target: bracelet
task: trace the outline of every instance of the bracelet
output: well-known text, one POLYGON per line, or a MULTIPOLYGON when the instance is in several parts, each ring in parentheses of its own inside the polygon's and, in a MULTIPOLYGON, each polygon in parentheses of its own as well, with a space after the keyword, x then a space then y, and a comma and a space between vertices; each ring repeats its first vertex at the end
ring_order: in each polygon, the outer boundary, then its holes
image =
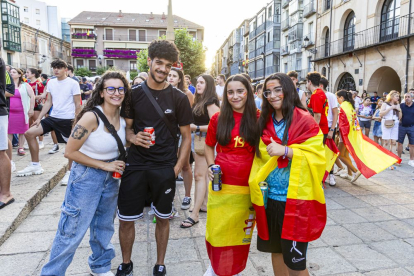
POLYGON ((216 164, 211 164, 207 167, 209 168, 215 165, 216 164))
POLYGON ((285 155, 284 153, 283 158, 284 160, 287 156, 288 154, 288 148, 289 147, 285 146, 285 155))

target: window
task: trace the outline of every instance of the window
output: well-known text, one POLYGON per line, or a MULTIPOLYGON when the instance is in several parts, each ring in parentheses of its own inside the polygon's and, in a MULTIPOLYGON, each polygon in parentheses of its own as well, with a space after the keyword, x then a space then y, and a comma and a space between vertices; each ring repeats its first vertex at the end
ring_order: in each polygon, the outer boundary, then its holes
POLYGON ((344 29, 344 41, 343 50, 346 51, 352 50, 354 49, 355 37, 355 13, 352 11, 348 16, 345 22, 344 29))
POLYGON ((356 85, 353 76, 349 73, 345 73, 342 77, 340 81, 338 86, 338 90, 344 89, 348 91, 351 90, 355 91, 356 89, 356 85))
POLYGON ((96 70, 96 60, 89 60, 89 70, 94 71, 96 70))
POLYGON ((77 69, 83 67, 84 67, 84 60, 80 59, 77 59, 76 62, 76 67, 77 69))
POLYGON ((194 39, 198 38, 197 37, 197 32, 195 31, 189 31, 189 34, 193 36, 194 39))
POLYGON ((324 0, 325 2, 325 10, 327 10, 331 8, 331 0, 324 0))
POLYGON ((323 67, 322 70, 322 75, 325 76, 326 76, 326 67, 323 67))
POLYGON ((29 24, 29 18, 25 17, 24 19, 24 23, 27 24, 29 24))
POLYGON ((36 25, 41 25, 41 21, 40 20, 36 20, 36 25))
POLYGON ((130 70, 136 71, 137 69, 137 62, 135 61, 130 61, 130 70))
POLYGON ((114 60, 106 60, 106 66, 111 67, 115 66, 114 65, 114 60))
POLYGON ((40 14, 40 9, 36 9, 36 14, 40 14))
POLYGON ((325 57, 329 56, 329 52, 330 38, 330 33, 329 28, 326 32, 325 37, 325 42, 324 46, 325 45, 324 49, 325 57))
POLYGON ((113 29, 105 29, 105 40, 112 40, 114 39, 113 34, 113 29))
POLYGON ((137 41, 136 32, 136 30, 129 30, 129 41, 137 41))
POLYGON ((399 30, 400 12, 400 0, 386 0, 382 8, 381 17, 381 29, 380 40, 383 41, 396 38, 398 37, 399 30))
MULTIPOLYGON (((312 66, 312 61, 311 63, 312 57, 308 57, 308 68, 307 68, 310 73, 312 66)), ((326 71, 325 74, 322 72, 323 75, 326 76, 326 71)))
POLYGON ((159 37, 166 36, 166 30, 159 30, 159 37))
POLYGON ((138 31, 139 33, 139 41, 144 41, 148 40, 146 38, 146 31, 144 30, 140 30, 138 31))
POLYGON ((267 13, 268 15, 268 19, 271 20, 273 14, 272 13, 272 8, 274 7, 270 6, 268 9, 267 13))
POLYGON ((28 7, 24 7, 24 12, 28 12, 29 10, 29 8, 28 7))

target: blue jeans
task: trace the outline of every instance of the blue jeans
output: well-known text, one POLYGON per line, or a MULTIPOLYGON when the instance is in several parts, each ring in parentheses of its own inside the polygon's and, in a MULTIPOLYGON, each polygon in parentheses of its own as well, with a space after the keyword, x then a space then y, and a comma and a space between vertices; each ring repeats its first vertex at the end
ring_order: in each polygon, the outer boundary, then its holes
POLYGON ((89 265, 93 273, 104 273, 109 271, 111 267, 111 261, 115 256, 114 248, 110 241, 114 232, 114 220, 116 211, 119 186, 120 181, 112 178, 112 173, 89 167, 73 162, 73 163, 64 201, 61 207, 62 211, 57 232, 52 247, 49 261, 42 269, 41 275, 52 275, 57 276, 64 275, 74 256, 75 252, 89 227, 90 229, 90 245, 92 250, 92 254, 88 260, 89 265))

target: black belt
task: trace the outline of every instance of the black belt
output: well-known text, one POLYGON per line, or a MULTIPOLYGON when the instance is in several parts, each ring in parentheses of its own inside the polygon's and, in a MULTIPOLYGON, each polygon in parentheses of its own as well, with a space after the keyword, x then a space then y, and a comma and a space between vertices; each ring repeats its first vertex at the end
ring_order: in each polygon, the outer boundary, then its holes
POLYGON ((414 125, 414 124, 407 126, 405 126, 401 124, 402 127, 413 127, 414 125))

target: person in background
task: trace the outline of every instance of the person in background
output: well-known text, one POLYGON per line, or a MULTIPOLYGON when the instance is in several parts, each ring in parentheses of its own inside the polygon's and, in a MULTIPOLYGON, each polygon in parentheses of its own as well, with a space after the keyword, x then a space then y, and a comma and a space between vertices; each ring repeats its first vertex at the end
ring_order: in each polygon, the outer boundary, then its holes
POLYGON ((144 77, 140 76, 137 76, 133 79, 132 84, 132 85, 136 85, 141 83, 145 81, 146 79, 144 77))
MULTIPOLYGON (((193 114, 194 122, 191 126, 191 131, 196 133, 195 140, 198 137, 207 137, 207 131, 210 119, 215 113, 219 112, 219 101, 215 90, 214 79, 210 75, 204 74, 198 77, 196 88, 197 88, 193 108, 193 114)), ((189 228, 198 223, 199 221, 199 212, 204 211, 205 212, 207 208, 208 192, 207 188, 208 178, 207 172, 208 166, 204 154, 197 153, 197 150, 194 155, 195 159, 194 178, 195 184, 195 201, 191 215, 181 223, 180 228, 189 228)))
POLYGON ((407 164, 414 167, 414 109, 413 98, 411 93, 406 93, 404 96, 404 102, 400 104, 400 107, 402 115, 400 123, 398 130, 398 155, 400 158, 403 150, 403 146, 404 140, 407 135, 409 143, 409 149, 410 159, 407 164))
MULTIPOLYGON (((384 142, 384 147, 393 153, 393 147, 396 146, 396 142, 398 139, 399 120, 402 118, 401 109, 399 103, 399 95, 398 91, 392 90, 387 96, 386 101, 383 103, 379 114, 382 119, 381 123, 382 135, 382 139, 384 142), (386 127, 385 121, 386 122, 394 121, 394 125, 386 127)), ((394 169, 392 166, 390 169, 394 169)))
POLYGON ((374 110, 372 110, 371 103, 371 101, 369 97, 365 97, 367 98, 364 98, 363 103, 359 108, 357 111, 357 116, 359 120, 361 130, 365 132, 365 136, 369 137, 369 134, 371 126, 371 121, 374 110))
POLYGON ((89 89, 89 85, 87 83, 87 78, 85 77, 83 77, 80 84, 81 97, 82 101, 86 101, 88 96, 93 92, 89 89))
MULTIPOLYGON (((296 71, 290 71, 286 74, 290 77, 294 84, 297 92, 298 92, 301 102, 304 106, 305 107, 307 106, 306 95, 303 90, 301 90, 298 86, 297 88, 298 79, 298 75, 296 71)), ((314 91, 309 91, 312 92, 314 91)))
POLYGON ((368 97, 368 94, 366 90, 363 90, 363 92, 361 96, 362 101, 363 100, 368 97))
MULTIPOLYGON (((41 113, 44 102, 44 96, 46 95, 43 95, 45 86, 42 83, 39 79, 41 72, 42 71, 35 68, 28 68, 26 71, 26 75, 28 80, 29 80, 28 84, 30 85, 34 93, 35 97, 34 115, 32 116, 30 121, 30 125, 39 118, 40 113, 41 113)), ((43 141, 44 137, 45 136, 41 135, 38 137, 39 149, 43 149, 44 147, 44 143, 43 141)), ((26 145, 25 149, 29 149, 28 145, 27 147, 26 145)))
POLYGON ((353 91, 352 93, 354 102, 354 107, 356 111, 360 109, 359 108, 362 103, 362 99, 358 96, 358 92, 357 91, 353 91))
POLYGON ((219 101, 222 102, 223 95, 224 91, 225 81, 226 83, 226 77, 222 74, 221 74, 216 77, 216 83, 217 83, 216 87, 216 91, 219 101))
POLYGON ((191 76, 189 75, 185 75, 185 81, 188 88, 191 92, 193 94, 195 94, 195 90, 196 90, 194 86, 192 85, 191 80, 191 76))
POLYGON ((10 73, 11 67, 12 69, 11 65, 6 65, 6 71, 10 73))
POLYGON ((378 109, 376 108, 378 103, 378 100, 382 98, 380 96, 379 98, 377 91, 374 91, 373 94, 375 95, 370 97, 372 110, 376 111, 374 110, 378 109))
POLYGON ((377 102, 376 109, 374 112, 372 119, 373 120, 374 120, 373 132, 374 140, 376 143, 382 146, 383 146, 382 134, 381 123, 380 110, 383 103, 383 99, 379 98, 377 102))
POLYGON ((67 71, 68 77, 72 78, 74 80, 78 83, 79 83, 79 79, 74 75, 74 69, 72 65, 68 64, 68 69, 67 71))
POLYGON ((41 79, 43 86, 46 86, 47 84, 48 79, 48 75, 46 74, 41 74, 41 79))
POLYGON ((257 109, 261 110, 261 106, 263 101, 263 94, 262 96, 263 90, 263 84, 258 84, 256 88, 257 90, 257 97, 255 99, 255 104, 257 108, 257 109))
POLYGON ((94 80, 93 87, 93 91, 96 87, 96 86, 100 79, 100 77, 96 77, 94 80))
POLYGON ((149 79, 147 78, 149 77, 147 72, 140 72, 138 75, 138 77, 140 77, 144 79, 145 80, 149 79))
POLYGON ((19 146, 17 152, 18 156, 23 156, 27 153, 24 150, 24 143, 25 141, 24 134, 29 128, 29 120, 34 114, 35 96, 33 91, 30 85, 22 81, 23 72, 18 69, 12 68, 10 72, 16 88, 14 96, 10 100, 9 126, 8 129, 9 139, 12 139, 13 134, 19 134, 19 146))
POLYGON ((2 209, 15 201, 12 194, 10 190, 11 172, 12 170, 11 161, 7 152, 10 151, 10 156, 12 148, 11 142, 8 138, 7 134, 8 130, 8 104, 6 98, 14 96, 14 91, 11 93, 7 91, 7 80, 6 82, 8 72, 6 70, 6 65, 0 56, 0 176, 0 209, 2 209))

